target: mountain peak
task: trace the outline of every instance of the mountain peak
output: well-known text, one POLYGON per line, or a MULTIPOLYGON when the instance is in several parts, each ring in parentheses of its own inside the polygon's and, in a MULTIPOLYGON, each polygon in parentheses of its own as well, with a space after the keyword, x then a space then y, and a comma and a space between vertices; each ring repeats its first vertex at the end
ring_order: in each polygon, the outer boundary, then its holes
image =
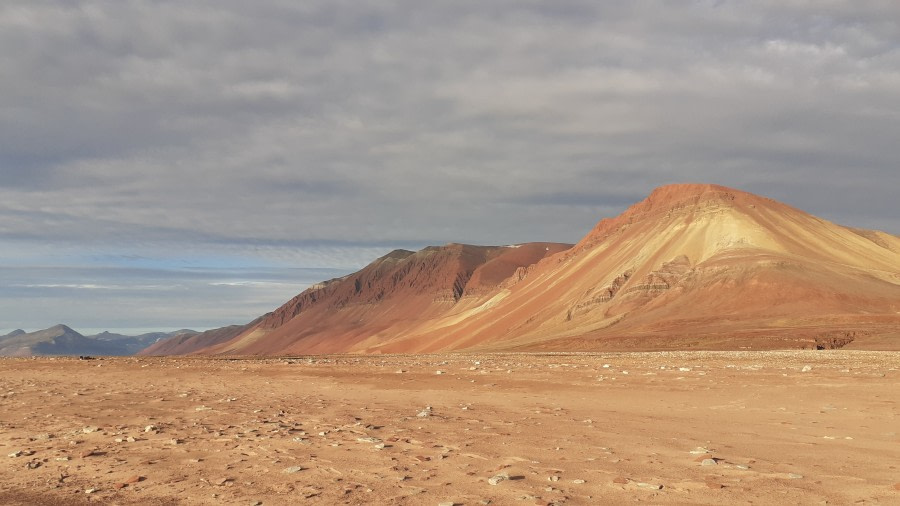
POLYGON ((70 333, 77 333, 76 331, 64 324, 57 324, 45 330, 48 331, 57 332, 65 334, 70 333))

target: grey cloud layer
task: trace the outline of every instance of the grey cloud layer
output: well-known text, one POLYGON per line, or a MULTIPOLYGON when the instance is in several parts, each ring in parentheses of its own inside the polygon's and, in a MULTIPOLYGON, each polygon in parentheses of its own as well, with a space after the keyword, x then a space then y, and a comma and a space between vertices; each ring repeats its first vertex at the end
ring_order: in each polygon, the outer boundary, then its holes
POLYGON ((895 147, 900 119, 900 6, 894 2, 507 2, 218 1, 214 2, 19 2, 0 6, 0 119, 0 234, 7 237, 136 238, 163 240, 509 242, 529 240, 575 240, 603 216, 615 213, 656 186, 675 181, 713 181, 762 192, 837 221, 900 232, 895 203, 900 155, 895 147))

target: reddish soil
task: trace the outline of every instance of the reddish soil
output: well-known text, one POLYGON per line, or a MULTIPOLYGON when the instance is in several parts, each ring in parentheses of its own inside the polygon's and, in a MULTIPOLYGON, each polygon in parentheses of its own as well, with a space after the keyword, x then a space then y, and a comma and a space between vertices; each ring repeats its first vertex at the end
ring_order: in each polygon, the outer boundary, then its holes
POLYGON ((485 354, 353 356, 244 360, 196 358, 40 359, 0 359, 0 504, 130 504, 458 504, 617 504, 639 502, 654 504, 839 504, 900 502, 900 398, 900 353, 836 351, 611 353, 593 354, 485 354))

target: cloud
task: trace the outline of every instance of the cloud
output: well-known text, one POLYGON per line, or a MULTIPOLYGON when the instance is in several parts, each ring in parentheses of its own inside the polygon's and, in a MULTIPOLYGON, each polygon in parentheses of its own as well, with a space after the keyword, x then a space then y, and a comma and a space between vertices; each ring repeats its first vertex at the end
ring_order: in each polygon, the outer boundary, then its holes
POLYGON ((658 185, 682 181, 715 182, 765 194, 840 223, 900 233, 895 192, 900 183, 895 135, 900 128, 900 6, 895 2, 718 1, 668 2, 377 1, 119 2, 43 0, 0 5, 0 170, 0 238, 42 250, 59 247, 78 257, 84 251, 160 256, 160 252, 194 248, 198 261, 219 249, 248 252, 251 246, 308 267, 360 267, 363 256, 402 246, 464 242, 499 244, 539 240, 576 241, 602 217, 614 215, 658 185))

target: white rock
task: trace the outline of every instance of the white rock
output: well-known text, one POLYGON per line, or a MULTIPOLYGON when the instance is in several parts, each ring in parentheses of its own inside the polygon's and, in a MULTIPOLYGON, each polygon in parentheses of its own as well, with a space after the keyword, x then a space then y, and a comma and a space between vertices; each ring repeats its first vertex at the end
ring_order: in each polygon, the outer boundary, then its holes
POLYGON ((497 485, 502 482, 509 479, 509 476, 505 473, 500 473, 502 474, 495 475, 488 479, 488 483, 491 485, 497 485))

